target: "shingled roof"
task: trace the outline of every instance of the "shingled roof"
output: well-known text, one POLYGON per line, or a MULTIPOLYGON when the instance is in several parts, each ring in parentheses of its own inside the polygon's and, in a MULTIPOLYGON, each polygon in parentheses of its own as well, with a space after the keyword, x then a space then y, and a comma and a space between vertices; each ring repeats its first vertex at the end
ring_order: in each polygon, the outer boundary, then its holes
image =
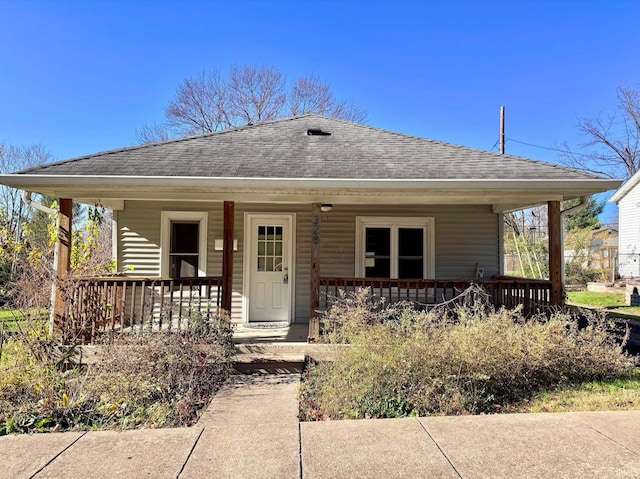
POLYGON ((18 174, 65 176, 201 177, 208 178, 276 178, 309 179, 316 178, 413 180, 418 179, 452 180, 485 179, 587 180, 599 178, 588 173, 551 164, 508 155, 502 155, 393 132, 312 114, 307 114, 188 138, 98 153, 22 171, 18 174))

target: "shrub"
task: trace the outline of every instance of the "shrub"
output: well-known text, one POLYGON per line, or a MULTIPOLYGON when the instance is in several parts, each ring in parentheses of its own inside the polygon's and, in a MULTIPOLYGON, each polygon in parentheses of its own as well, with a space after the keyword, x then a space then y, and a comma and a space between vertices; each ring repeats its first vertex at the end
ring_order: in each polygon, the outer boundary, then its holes
MULTIPOLYGON (((562 384, 621 377, 632 373, 635 360, 624 353, 608 331, 611 326, 603 316, 590 315, 580 329, 577 318, 561 311, 549 317, 541 316, 525 320, 520 311, 494 310, 476 301, 475 305, 458 306, 453 311, 421 312, 404 305, 391 307, 392 314, 377 310, 373 323, 364 325, 361 317, 368 317, 358 309, 352 319, 346 302, 339 306, 342 316, 340 323, 348 334, 349 347, 340 349, 334 362, 328 362, 310 368, 301 391, 303 415, 306 419, 339 418, 393 417, 410 415, 455 414, 494 412, 512 403, 529 397, 536 392, 562 384)), ((362 297, 355 304, 361 305, 362 297)))
POLYGON ((222 382, 228 377, 232 352, 230 324, 218 320, 200 324, 197 334, 155 333, 143 336, 124 336, 105 347, 97 362, 85 367, 74 366, 71 359, 73 348, 67 348, 67 353, 52 354, 51 342, 30 340, 22 334, 8 343, 4 349, 0 370, 2 381, 0 385, 0 433, 93 428, 116 428, 185 426, 192 424, 222 382))

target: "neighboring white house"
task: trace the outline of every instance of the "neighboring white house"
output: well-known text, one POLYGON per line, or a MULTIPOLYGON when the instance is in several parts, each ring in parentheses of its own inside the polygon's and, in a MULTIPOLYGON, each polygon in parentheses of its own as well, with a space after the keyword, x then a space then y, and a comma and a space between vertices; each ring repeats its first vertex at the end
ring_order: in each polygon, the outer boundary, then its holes
POLYGON ((619 273, 622 278, 640 278, 640 170, 630 178, 614 195, 610 200, 619 206, 619 273))

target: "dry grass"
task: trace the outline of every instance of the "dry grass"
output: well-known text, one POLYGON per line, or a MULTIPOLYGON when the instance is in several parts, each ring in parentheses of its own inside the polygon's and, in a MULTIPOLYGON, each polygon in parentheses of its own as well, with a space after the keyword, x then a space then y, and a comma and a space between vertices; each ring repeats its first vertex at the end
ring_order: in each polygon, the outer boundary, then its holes
POLYGON ((588 316, 586 328, 579 328, 577 319, 566 313, 525 320, 518 311, 494 311, 478 302, 449 311, 425 313, 398 304, 384 311, 371 303, 372 312, 366 313, 367 296, 362 294, 336 306, 325 318, 331 337, 351 343, 350 347, 341 349, 333 363, 322 363, 309 371, 301 390, 303 416, 307 419, 338 418, 397 417, 410 415, 465 414, 502 411, 514 404, 564 384, 579 384, 591 381, 607 381, 631 376, 636 360, 625 354, 610 333, 611 323, 602 315, 588 316))
POLYGON ((13 337, 5 345, 0 366, 0 433, 38 432, 80 429, 123 429, 143 427, 162 427, 185 426, 192 424, 222 382, 229 376, 232 352, 230 326, 214 318, 210 328, 200 328, 195 334, 157 333, 142 337, 123 337, 107 347, 97 363, 84 367, 74 364, 74 347, 61 348, 53 342, 43 338, 43 332, 29 332, 13 337))
POLYGON ((588 382, 578 385, 562 386, 553 391, 538 393, 529 400, 524 401, 514 406, 510 411, 517 412, 561 412, 613 410, 640 410, 640 370, 636 370, 630 378, 596 382, 588 382))

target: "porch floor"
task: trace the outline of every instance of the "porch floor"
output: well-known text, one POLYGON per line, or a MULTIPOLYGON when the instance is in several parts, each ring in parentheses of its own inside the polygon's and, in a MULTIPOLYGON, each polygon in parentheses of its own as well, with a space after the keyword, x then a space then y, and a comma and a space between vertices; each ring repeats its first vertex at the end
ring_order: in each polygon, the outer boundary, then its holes
POLYGON ((300 324, 293 324, 285 328, 250 328, 240 324, 235 325, 233 336, 233 343, 236 344, 276 343, 280 344, 285 343, 307 343, 309 328, 308 324, 302 323, 300 324))

